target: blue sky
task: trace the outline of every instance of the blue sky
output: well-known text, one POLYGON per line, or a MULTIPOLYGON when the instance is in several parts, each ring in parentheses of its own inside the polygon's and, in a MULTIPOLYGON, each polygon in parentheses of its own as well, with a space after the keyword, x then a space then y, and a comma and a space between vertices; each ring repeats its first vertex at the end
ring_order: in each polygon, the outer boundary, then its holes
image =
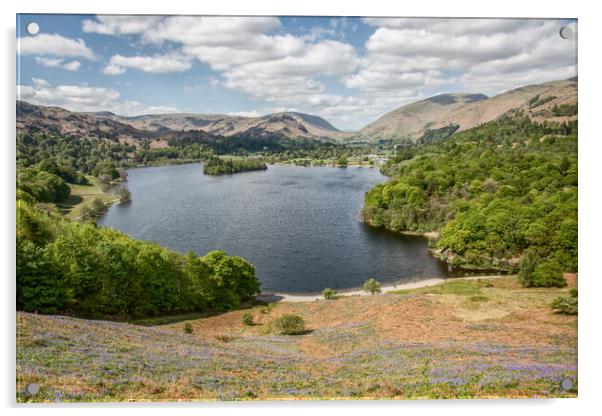
POLYGON ((43 105, 54 105, 77 111, 111 111, 126 115, 172 112, 215 113, 255 116, 281 111, 300 111, 322 116, 341 129, 352 130, 362 127, 387 112, 409 102, 443 92, 480 92, 491 95, 523 85, 576 76, 576 38, 561 39, 559 29, 566 25, 576 34, 577 22, 569 20, 496 19, 432 19, 305 17, 96 16, 92 15, 17 15, 17 84, 20 99, 43 105), (25 28, 29 22, 38 23, 40 31, 33 36, 25 28))

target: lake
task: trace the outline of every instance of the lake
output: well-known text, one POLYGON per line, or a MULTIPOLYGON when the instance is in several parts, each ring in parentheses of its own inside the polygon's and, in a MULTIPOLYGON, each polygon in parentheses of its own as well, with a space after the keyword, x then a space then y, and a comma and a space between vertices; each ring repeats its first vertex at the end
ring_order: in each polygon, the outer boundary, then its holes
POLYGON ((128 186, 132 194, 132 202, 112 206, 104 216, 97 221, 99 225, 117 228, 138 239, 150 240, 180 252, 192 251, 201 256, 211 250, 222 249, 231 255, 242 256, 256 266, 256 272, 263 292, 307 293, 318 292, 327 287, 342 289, 361 287, 364 281, 372 277, 383 283, 404 282, 430 277, 444 277, 446 269, 442 263, 428 254, 426 238, 414 236, 405 236, 365 225, 361 220, 364 194, 374 185, 388 179, 376 169, 364 168, 303 167, 270 165, 268 170, 221 176, 203 175, 201 163, 169 166, 128 169, 128 186))

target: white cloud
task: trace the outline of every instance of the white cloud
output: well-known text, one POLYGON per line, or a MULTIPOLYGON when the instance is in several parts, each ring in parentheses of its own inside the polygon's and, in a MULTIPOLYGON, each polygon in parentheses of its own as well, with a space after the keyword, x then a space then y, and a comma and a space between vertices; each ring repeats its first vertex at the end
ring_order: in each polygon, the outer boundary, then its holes
POLYGON ((261 115, 258 111, 252 110, 254 111, 247 111, 231 112, 225 113, 230 116, 248 117, 257 118, 255 117, 260 117, 261 115))
POLYGON ((542 82, 548 79, 545 74, 566 74, 562 68, 575 64, 575 43, 561 39, 557 32, 563 24, 557 20, 511 19, 417 19, 365 18, 364 22, 378 27, 365 44, 367 54, 363 57, 359 72, 345 78, 346 86, 364 91, 393 88, 403 88, 406 81, 411 88, 411 79, 415 80, 417 85, 423 84, 425 90, 437 85, 454 85, 456 89, 477 91, 476 84, 483 88, 484 84, 477 81, 480 76, 494 81, 482 92, 493 94, 521 85, 522 80, 530 79, 534 82, 542 82), (531 75, 539 72, 541 76, 538 81, 531 75))
POLYGON ((109 64, 110 65, 105 66, 102 71, 105 75, 117 75, 122 74, 126 72, 126 68, 118 66, 109 64))
POLYGON ((61 68, 70 71, 75 71, 79 70, 81 66, 80 62, 76 60, 68 62, 65 62, 63 58, 49 58, 41 57, 37 56, 35 59, 37 63, 43 66, 61 68))
POLYGON ((305 41, 298 37, 293 36, 289 34, 283 35, 274 35, 254 34, 250 33, 241 35, 240 43, 236 44, 232 43, 220 45, 211 43, 207 44, 196 43, 190 44, 184 44, 182 51, 186 54, 194 57, 200 61, 209 64, 215 71, 223 71, 236 66, 248 64, 256 62, 268 62, 302 54, 307 45, 305 41))
POLYGON ((135 115, 155 113, 179 112, 177 108, 166 106, 147 106, 135 101, 122 100, 119 92, 112 89, 82 85, 61 85, 53 86, 43 79, 33 78, 32 85, 17 85, 17 99, 40 105, 61 107, 72 111, 85 112, 110 111, 121 115, 135 115))
POLYGON ((76 71, 80 69, 81 65, 82 64, 78 61, 70 61, 72 62, 65 63, 62 67, 67 70, 70 71, 76 71))
POLYGON ((20 54, 25 55, 33 54, 38 55, 45 56, 49 55, 63 57, 83 57, 89 59, 94 59, 95 57, 91 49, 86 46, 84 40, 67 38, 57 34, 39 34, 34 36, 21 37, 17 39, 18 43, 18 50, 20 54))
POLYGON ((252 47, 256 36, 270 32, 280 27, 280 21, 274 17, 243 17, 189 16, 173 16, 164 18, 151 28, 142 32, 144 41, 160 44, 166 41, 176 42, 188 45, 221 46, 240 46, 242 43, 252 47))
POLYGON ((38 78, 33 77, 32 80, 33 83, 35 87, 45 87, 51 85, 46 80, 38 78))
POLYGON ((147 31, 157 24, 162 18, 158 16, 108 16, 98 15, 95 20, 91 20, 87 19, 82 22, 82 30, 87 33, 96 33, 108 35, 123 35, 138 34, 147 31))
POLYGON ((510 19, 454 18, 394 18, 383 17, 379 18, 363 18, 364 23, 378 27, 397 29, 409 29, 426 30, 438 33, 444 33, 456 35, 465 34, 476 34, 483 35, 495 33, 510 33, 527 25, 538 25, 537 21, 525 19, 510 19))
POLYGON ((428 86, 432 87, 448 83, 452 83, 453 79, 447 79, 443 77, 439 71, 405 72, 397 70, 399 69, 390 68, 386 65, 376 65, 373 67, 367 67, 358 73, 351 76, 345 79, 345 86, 352 88, 357 88, 365 91, 384 90, 414 88, 428 86))
POLYGON ((160 74, 164 73, 181 72, 188 70, 192 65, 189 60, 176 56, 165 55, 145 56, 135 56, 127 57, 120 55, 114 55, 110 60, 107 66, 103 69, 103 73, 107 75, 116 75, 124 73, 128 67, 141 70, 147 72, 160 74))

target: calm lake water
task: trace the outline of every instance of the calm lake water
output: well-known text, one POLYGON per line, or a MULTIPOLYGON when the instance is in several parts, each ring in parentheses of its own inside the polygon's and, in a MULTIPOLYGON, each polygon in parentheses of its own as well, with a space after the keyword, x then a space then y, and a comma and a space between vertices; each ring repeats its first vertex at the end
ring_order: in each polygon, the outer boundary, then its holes
POLYGON ((366 226, 360 219, 364 195, 374 184, 388 180, 377 169, 316 167, 270 166, 268 170, 221 176, 204 175, 200 164, 181 165, 130 169, 128 186, 132 193, 132 203, 113 205, 104 217, 98 220, 99 225, 115 227, 136 238, 153 241, 180 252, 192 251, 200 255, 216 249, 224 249, 228 254, 242 256, 254 264, 263 292, 309 293, 320 291, 325 287, 343 289, 360 287, 367 278, 373 277, 383 283, 410 281, 422 277, 445 276, 445 268, 439 261, 428 255, 426 240, 421 237, 408 237, 366 226))

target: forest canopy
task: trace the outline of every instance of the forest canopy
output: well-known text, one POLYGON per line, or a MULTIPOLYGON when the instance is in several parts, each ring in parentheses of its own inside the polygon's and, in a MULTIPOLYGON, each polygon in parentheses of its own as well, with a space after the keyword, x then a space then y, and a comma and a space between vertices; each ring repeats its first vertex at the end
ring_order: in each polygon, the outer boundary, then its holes
POLYGON ((449 139, 409 149, 401 149, 399 158, 391 160, 383 171, 391 177, 390 182, 373 187, 365 196, 364 220, 370 224, 402 232, 417 232, 440 231, 440 238, 434 244, 434 253, 454 265, 466 268, 507 270, 515 271, 525 250, 529 248, 539 259, 552 259, 566 271, 575 271, 577 267, 577 122, 558 124, 551 123, 537 124, 518 113, 456 134, 449 139))

